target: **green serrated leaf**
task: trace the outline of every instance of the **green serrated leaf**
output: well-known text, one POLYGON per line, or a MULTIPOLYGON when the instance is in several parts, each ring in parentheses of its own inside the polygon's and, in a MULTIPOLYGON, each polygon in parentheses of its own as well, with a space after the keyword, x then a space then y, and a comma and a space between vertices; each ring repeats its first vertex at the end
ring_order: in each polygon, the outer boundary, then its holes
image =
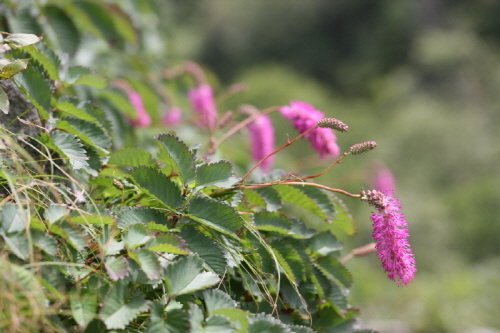
POLYGON ((27 212, 24 210, 19 210, 16 204, 10 203, 6 203, 2 209, 2 229, 7 233, 17 232, 25 229, 27 225, 27 212))
POLYGON ((78 79, 74 84, 77 85, 84 85, 98 89, 105 89, 108 85, 108 81, 105 76, 101 75, 97 73, 88 73, 90 74, 81 75, 78 79))
POLYGON ((154 222, 151 222, 147 224, 147 230, 151 232, 156 232, 165 233, 169 232, 170 228, 166 225, 160 224, 158 224, 154 222))
POLYGON ((38 20, 33 16, 33 12, 31 6, 22 6, 17 10, 15 15, 11 14, 8 19, 11 32, 18 33, 29 33, 38 35, 42 35, 44 31, 41 26, 38 20))
POLYGON ((238 332, 247 332, 249 323, 248 317, 252 314, 248 311, 245 311, 240 309, 230 308, 220 308, 222 309, 217 309, 213 311, 213 315, 220 315, 229 318, 231 322, 235 323, 235 325, 238 329, 238 332))
POLYGON ((112 153, 108 161, 108 165, 113 165, 133 167, 142 165, 147 166, 155 166, 156 162, 155 161, 150 153, 144 150, 137 148, 123 148, 113 153, 112 153))
POLYGON ((21 72, 25 70, 27 67, 31 59, 18 59, 14 61, 6 64, 3 64, 0 69, 0 80, 3 80, 8 79, 21 72))
POLYGON ((44 212, 44 218, 51 224, 55 222, 61 218, 69 213, 69 209, 65 206, 57 204, 50 204, 44 212))
POLYGON ((216 274, 209 272, 202 272, 203 266, 203 260, 196 255, 191 255, 182 258, 166 267, 164 274, 168 285, 169 294, 173 296, 191 293, 195 291, 208 288, 218 283, 220 279, 216 274))
POLYGON ((92 72, 89 68, 81 66, 71 66, 73 67, 69 67, 65 73, 64 79, 63 79, 65 83, 71 84, 75 84, 80 77, 84 75, 92 73, 92 72))
MULTIPOLYGON (((25 93, 28 98, 38 110, 42 119, 49 119, 49 115, 51 111, 50 103, 52 95, 52 87, 48 75, 41 65, 37 61, 31 60, 31 64, 24 70, 13 77, 12 78, 13 80, 23 93, 25 93)), ((17 58, 22 58, 26 53, 20 53, 18 57, 16 53, 13 54, 17 58)))
POLYGON ((300 190, 315 202, 318 206, 324 212, 327 217, 328 222, 335 218, 336 211, 335 206, 332 200, 334 196, 330 196, 325 190, 315 187, 311 186, 297 186, 296 188, 300 190))
POLYGON ((136 249, 132 251, 135 255, 134 258, 146 275, 150 280, 155 280, 160 278, 163 269, 160 265, 157 255, 149 249, 136 249))
POLYGON ((196 174, 195 169, 195 162, 193 153, 189 149, 186 145, 175 136, 170 134, 161 134, 157 139, 170 157, 171 161, 161 161, 167 164, 173 164, 174 169, 178 172, 181 177, 181 182, 185 185, 191 184, 195 179, 196 174))
POLYGON ((105 260, 105 267, 108 274, 111 279, 116 281, 124 278, 128 276, 130 271, 129 267, 128 262, 124 257, 114 257, 108 256, 105 260))
POLYGON ((356 226, 352 217, 349 213, 347 208, 343 202, 338 198, 335 197, 332 199, 336 207, 337 212, 336 217, 333 224, 337 226, 348 235, 354 235, 356 231, 356 226))
POLYGON ((146 333, 168 332, 171 333, 184 333, 190 331, 189 324, 189 319, 187 313, 181 309, 173 309, 169 311, 165 311, 165 307, 163 302, 154 302, 151 307, 151 311, 150 322, 147 328, 146 333))
POLYGON ((224 249, 212 239, 202 233, 197 229, 185 227, 181 229, 180 235, 186 242, 190 251, 197 253, 205 261, 206 265, 216 273, 220 275, 223 275, 228 265, 227 261, 224 255, 224 249))
POLYGON ((189 251, 187 251, 187 245, 183 239, 175 235, 164 235, 158 236, 152 239, 146 243, 146 248, 152 251, 157 252, 162 252, 183 255, 189 254, 189 251))
POLYGON ((39 43, 36 47, 32 45, 24 47, 23 50, 28 53, 30 57, 37 61, 46 71, 52 81, 59 81, 59 69, 61 65, 61 61, 59 57, 54 53, 53 49, 49 47, 44 43, 39 43))
POLYGON ((6 234, 4 230, 0 228, 0 235, 2 236, 5 243, 8 247, 15 255, 24 260, 28 259, 30 255, 30 246, 27 239, 26 234, 23 232, 12 233, 6 234))
POLYGON ((34 245, 47 253, 47 254, 54 255, 57 253, 58 248, 58 244, 56 240, 51 236, 46 233, 45 231, 35 230, 31 230, 31 238, 34 245))
POLYGON ((99 126, 94 123, 78 119, 68 117, 66 120, 59 120, 56 125, 56 128, 63 130, 67 132, 76 135, 80 139, 87 144, 92 147, 96 147, 105 153, 107 153, 107 149, 111 148, 111 140, 108 134, 99 126))
POLYGON ((88 157, 86 152, 83 148, 83 146, 78 138, 74 135, 60 131, 54 131, 50 133, 53 143, 63 155, 64 157, 68 158, 69 161, 74 170, 82 169, 89 170, 88 157))
POLYGON ((116 223, 116 219, 110 216, 94 215, 88 215, 84 214, 86 215, 80 215, 71 217, 70 219, 73 223, 80 224, 86 224, 105 225, 113 225, 116 223))
POLYGON ((78 107, 73 103, 70 101, 60 100, 54 105, 54 109, 76 118, 91 122, 95 124, 99 124, 98 120, 94 117, 84 110, 78 107))
POLYGON ((308 238, 315 233, 315 231, 307 228, 301 221, 283 216, 282 214, 273 212, 259 212, 254 214, 253 221, 258 230, 265 231, 275 232, 284 235, 288 235, 294 238, 308 238))
POLYGON ((114 25, 119 35, 128 42, 134 44, 137 42, 137 32, 130 17, 119 7, 121 6, 114 5, 110 5, 110 8, 113 13, 111 17, 114 23, 114 25))
POLYGON ((100 32, 110 44, 114 44, 118 41, 119 36, 117 32, 111 15, 109 15, 108 6, 107 4, 98 2, 80 1, 75 4, 85 12, 92 22, 93 24, 100 32))
POLYGON ((305 279, 305 267, 302 261, 302 259, 294 248, 281 240, 279 241, 275 241, 270 244, 274 249, 278 251, 287 263, 293 273, 295 277, 294 282, 299 283, 305 279))
POLYGON ((291 333, 314 333, 315 331, 308 327, 304 326, 293 325, 289 325, 288 328, 290 329, 291 333))
POLYGON ((339 251, 343 248, 342 244, 338 241, 336 237, 329 231, 323 231, 315 236, 311 239, 310 248, 313 251, 318 253, 323 256, 325 256, 332 252, 339 251))
POLYGON ((250 318, 250 324, 248 329, 248 333, 260 333, 264 332, 269 333, 290 333, 290 332, 285 324, 270 315, 262 314, 258 314, 250 318))
POLYGON ((184 200, 181 194, 181 191, 174 182, 169 179, 160 171, 151 167, 143 166, 139 166, 134 168, 129 172, 140 188, 144 190, 152 196, 158 199, 167 207, 172 210, 181 206, 184 200))
POLYGON ((97 297, 94 290, 90 289, 78 289, 74 287, 71 291, 70 296, 70 303, 71 311, 73 318, 79 326, 80 328, 84 328, 96 317, 97 307, 97 297))
POLYGON ((326 212, 321 208, 313 198, 309 197, 305 192, 301 190, 301 186, 284 185, 274 186, 274 187, 279 193, 283 201, 291 203, 302 207, 310 211, 318 216, 325 221, 329 219, 329 217, 326 212))
POLYGON ((9 107, 10 105, 7 93, 6 93, 2 87, 0 87, 0 111, 4 113, 4 114, 8 114, 9 112, 9 107))
POLYGON ((196 178, 197 176, 196 185, 198 187, 207 187, 214 183, 230 178, 233 174, 232 169, 232 163, 223 160, 215 163, 202 164, 196 168, 196 178))
POLYGON ((79 251, 86 247, 87 243, 87 235, 85 231, 78 225, 69 223, 63 220, 59 220, 51 225, 49 229, 50 232, 58 235, 62 237, 75 247, 79 251))
POLYGON ((333 280, 336 280, 343 284, 347 288, 351 287, 352 282, 352 275, 342 263, 336 259, 332 257, 321 257, 317 262, 317 267, 328 277, 333 280))
POLYGON ((143 245, 151 239, 151 237, 145 226, 141 224, 133 224, 123 236, 123 240, 129 248, 134 248, 143 245))
POLYGON ((214 315, 214 310, 225 309, 233 309, 237 308, 237 303, 226 293, 220 290, 214 289, 206 290, 202 293, 206 309, 209 315, 214 315))
POLYGON ((60 48, 71 55, 75 54, 78 49, 81 39, 79 31, 76 27, 71 17, 66 14, 63 10, 57 6, 53 5, 48 5, 44 7, 45 14, 55 33, 59 42, 60 48))
POLYGON ((275 188, 271 187, 265 187, 261 188, 258 188, 254 190, 265 200, 266 206, 266 210, 273 212, 273 211, 277 211, 281 208, 282 204, 281 196, 279 194, 275 188))
POLYGON ((15 34, 11 34, 3 40, 3 44, 4 42, 12 47, 21 47, 37 43, 42 39, 34 34, 16 33, 15 34))
POLYGON ((134 224, 140 223, 141 224, 146 224, 152 222, 154 222, 160 225, 168 225, 168 221, 164 213, 155 209, 143 207, 128 207, 121 210, 118 214, 118 228, 123 229, 134 224))
POLYGON ((128 287, 123 283, 118 282, 114 284, 107 296, 103 301, 104 307, 100 312, 100 316, 108 329, 123 329, 141 313, 147 311, 149 307, 147 302, 142 294, 136 294, 130 298, 128 302, 125 300, 129 299, 128 294, 128 287))
POLYGON ((236 232, 244 226, 244 222, 237 212, 234 208, 221 202, 215 201, 207 198, 195 197, 190 202, 188 208, 188 214, 186 216, 196 221, 209 226, 221 232, 234 236, 236 232))

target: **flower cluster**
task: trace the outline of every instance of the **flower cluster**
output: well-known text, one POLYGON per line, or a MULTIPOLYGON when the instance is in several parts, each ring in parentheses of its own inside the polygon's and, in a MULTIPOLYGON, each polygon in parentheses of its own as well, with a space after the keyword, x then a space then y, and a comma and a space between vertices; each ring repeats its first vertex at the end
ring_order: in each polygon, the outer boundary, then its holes
MULTIPOLYGON (((310 104, 300 101, 291 101, 289 106, 283 106, 280 108, 280 112, 284 118, 289 120, 300 133, 303 133, 309 129, 317 125, 319 121, 325 117, 323 113, 317 110, 310 104)), ((339 154, 340 150, 336 142, 336 137, 331 128, 316 128, 304 136, 310 141, 312 148, 320 154, 320 158, 325 158, 329 155, 336 158, 339 154)))
POLYGON ((135 127, 145 128, 150 126, 152 122, 150 115, 147 112, 145 108, 141 97, 139 93, 132 89, 127 89, 127 94, 130 102, 135 110, 137 115, 137 119, 132 120, 132 125, 135 127))
POLYGON ((212 89, 210 85, 204 83, 196 87, 189 90, 188 95, 193 111, 198 114, 200 118, 199 125, 205 128, 214 128, 217 122, 217 110, 214 98, 212 89))
POLYGON ((381 261, 385 271, 390 279, 396 282, 397 285, 406 285, 413 280, 416 270, 414 257, 407 239, 409 235, 407 228, 407 223, 404 219, 404 214, 400 213, 401 206, 399 200, 394 197, 392 191, 386 194, 376 191, 368 191, 362 193, 363 199, 376 207, 377 212, 373 212, 371 218, 373 225, 373 238, 377 241, 376 245, 378 257, 381 261))
MULTIPOLYGON (((248 125, 250 133, 251 150, 252 158, 256 163, 274 151, 274 140, 275 142, 274 130, 270 118, 266 115, 261 115, 248 125)), ((274 160, 274 154, 262 162, 260 166, 261 170, 265 173, 269 172, 274 160)))

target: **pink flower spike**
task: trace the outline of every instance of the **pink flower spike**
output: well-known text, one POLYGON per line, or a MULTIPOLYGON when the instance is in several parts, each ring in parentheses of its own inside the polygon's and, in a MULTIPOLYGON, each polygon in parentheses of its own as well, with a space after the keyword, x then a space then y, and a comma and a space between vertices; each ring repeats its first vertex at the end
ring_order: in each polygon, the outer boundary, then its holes
POLYGON ((171 107, 167 113, 163 115, 161 122, 163 126, 173 126, 177 125, 181 122, 182 118, 182 112, 180 108, 178 107, 171 107))
POLYGON ((198 87, 190 89, 188 95, 193 111, 198 114, 200 118, 199 125, 206 128, 212 128, 216 125, 217 119, 217 111, 212 89, 209 84, 200 84, 198 87))
MULTIPOLYGON (((287 118, 297 130, 302 133, 316 125, 320 119, 325 118, 325 115, 321 112, 317 110, 311 105, 307 103, 299 101, 291 101, 289 106, 283 106, 280 108, 280 112, 286 120, 287 118)), ((310 142, 313 149, 317 151, 322 159, 330 155, 335 158, 339 155, 340 150, 336 142, 336 136, 331 128, 318 128, 308 133, 305 137, 310 141, 310 142)))
POLYGON ((386 194, 376 191, 368 191, 366 196, 368 202, 375 206, 378 212, 373 212, 371 218, 373 225, 373 238, 377 241, 376 246, 378 256, 381 261, 385 271, 390 279, 396 282, 397 286, 408 285, 414 278, 416 271, 414 256, 411 250, 410 245, 407 239, 409 235, 407 227, 407 223, 404 219, 404 214, 400 213, 401 206, 399 200, 394 197, 392 192, 386 194))
MULTIPOLYGON (((257 162, 274 151, 274 145, 275 141, 274 130, 270 118, 266 115, 261 115, 248 125, 250 133, 251 151, 253 160, 257 162)), ((269 172, 274 161, 274 155, 263 161, 260 165, 261 170, 265 173, 269 172)))
POLYGON ((390 170, 382 167, 377 166, 375 170, 373 181, 373 188, 376 190, 385 194, 395 191, 395 180, 394 176, 390 170))
POLYGON ((127 92, 129 100, 134 108, 136 112, 138 119, 132 120, 132 124, 134 127, 138 127, 142 128, 150 126, 152 121, 150 116, 145 109, 140 94, 130 88, 127 92))

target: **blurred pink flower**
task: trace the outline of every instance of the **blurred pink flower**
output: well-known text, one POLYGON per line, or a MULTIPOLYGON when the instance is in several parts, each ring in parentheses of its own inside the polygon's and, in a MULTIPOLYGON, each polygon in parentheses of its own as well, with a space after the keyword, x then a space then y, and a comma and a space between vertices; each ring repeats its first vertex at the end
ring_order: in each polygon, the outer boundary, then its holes
POLYGON ((395 180, 394 176, 390 170, 376 165, 375 170, 373 180, 372 179, 374 189, 383 193, 387 194, 392 191, 395 191, 395 180))
POLYGON ((407 239, 409 235, 407 227, 407 223, 404 219, 404 214, 399 212, 401 208, 399 200, 394 197, 392 192, 386 194, 376 191, 366 191, 367 200, 370 204, 374 205, 377 211, 372 213, 371 219, 373 223, 373 238, 377 241, 376 246, 378 256, 381 261, 385 271, 390 279, 396 282, 397 286, 406 285, 413 280, 416 270, 414 257, 407 239))
POLYGON ((217 111, 212 89, 209 84, 201 84, 197 87, 193 88, 189 90, 188 95, 193 111, 200 116, 200 126, 208 128, 212 128, 216 125, 217 119, 217 111))
MULTIPOLYGON (((251 151, 253 160, 257 162, 274 151, 274 145, 275 141, 274 130, 270 118, 266 115, 261 115, 248 125, 250 133, 251 151)), ((268 173, 274 161, 274 155, 263 161, 260 167, 264 173, 268 173)))
POLYGON ((143 104, 142 99, 139 93, 132 89, 128 89, 127 92, 129 100, 134 108, 137 115, 137 119, 132 120, 132 125, 135 127, 149 127, 152 121, 150 115, 146 111, 143 104))
POLYGON ((167 113, 163 115, 161 122, 162 122, 162 125, 167 126, 173 126, 177 125, 181 122, 182 118, 182 112, 180 108, 178 107, 171 107, 167 113))
MULTIPOLYGON (((317 110, 311 105, 307 103, 299 101, 291 101, 289 106, 281 106, 280 111, 284 118, 289 120, 292 124, 301 134, 317 124, 319 120, 323 119, 325 117, 323 113, 317 110)), ((331 128, 317 128, 304 136, 310 141, 312 148, 318 152, 321 158, 325 158, 329 155, 336 158, 339 154, 340 150, 336 142, 336 137, 331 128)))

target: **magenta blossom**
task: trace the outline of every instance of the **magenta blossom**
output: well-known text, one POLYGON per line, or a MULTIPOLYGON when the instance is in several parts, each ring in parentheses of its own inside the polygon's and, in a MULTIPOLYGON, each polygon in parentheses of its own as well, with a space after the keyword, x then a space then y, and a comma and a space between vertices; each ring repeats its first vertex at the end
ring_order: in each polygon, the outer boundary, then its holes
POLYGON ((134 90, 128 88, 127 92, 129 100, 134 108, 137 115, 137 119, 132 120, 132 125, 135 127, 149 127, 152 121, 150 116, 145 109, 142 99, 139 93, 134 90))
POLYGON ((182 112, 180 108, 178 107, 171 107, 167 113, 163 115, 161 122, 163 126, 173 126, 177 125, 181 122, 182 118, 182 112))
POLYGON ((200 118, 199 125, 206 128, 212 128, 216 125, 217 119, 217 111, 212 89, 209 84, 200 84, 198 87, 190 89, 188 95, 193 111, 198 114, 200 118))
POLYGON ((394 176, 390 170, 382 167, 376 167, 373 179, 373 188, 378 191, 383 192, 381 193, 387 194, 390 192, 395 190, 395 181, 394 176))
MULTIPOLYGON (((261 115, 248 125, 250 133, 250 137, 252 157, 256 163, 274 151, 274 141, 275 143, 274 130, 270 118, 266 115, 261 115)), ((260 165, 261 170, 265 173, 268 173, 274 161, 274 155, 266 159, 260 165)))
MULTIPOLYGON (((323 113, 317 110, 311 105, 307 103, 299 101, 291 101, 289 106, 281 106, 280 111, 284 118, 288 119, 297 130, 302 133, 314 126, 322 119, 325 117, 323 113)), ((336 137, 331 128, 317 128, 304 136, 310 141, 312 148, 320 154, 320 158, 325 158, 329 155, 336 158, 339 154, 340 150, 336 142, 336 137)))
POLYGON ((406 285, 413 280, 416 270, 414 257, 407 239, 409 235, 407 227, 407 223, 404 219, 404 214, 399 212, 401 208, 399 200, 394 197, 392 192, 385 194, 378 191, 367 191, 366 195, 366 199, 370 204, 374 205, 377 211, 372 213, 371 219, 373 223, 373 238, 377 241, 376 246, 378 256, 381 261, 385 271, 390 279, 396 282, 397 286, 406 285))

